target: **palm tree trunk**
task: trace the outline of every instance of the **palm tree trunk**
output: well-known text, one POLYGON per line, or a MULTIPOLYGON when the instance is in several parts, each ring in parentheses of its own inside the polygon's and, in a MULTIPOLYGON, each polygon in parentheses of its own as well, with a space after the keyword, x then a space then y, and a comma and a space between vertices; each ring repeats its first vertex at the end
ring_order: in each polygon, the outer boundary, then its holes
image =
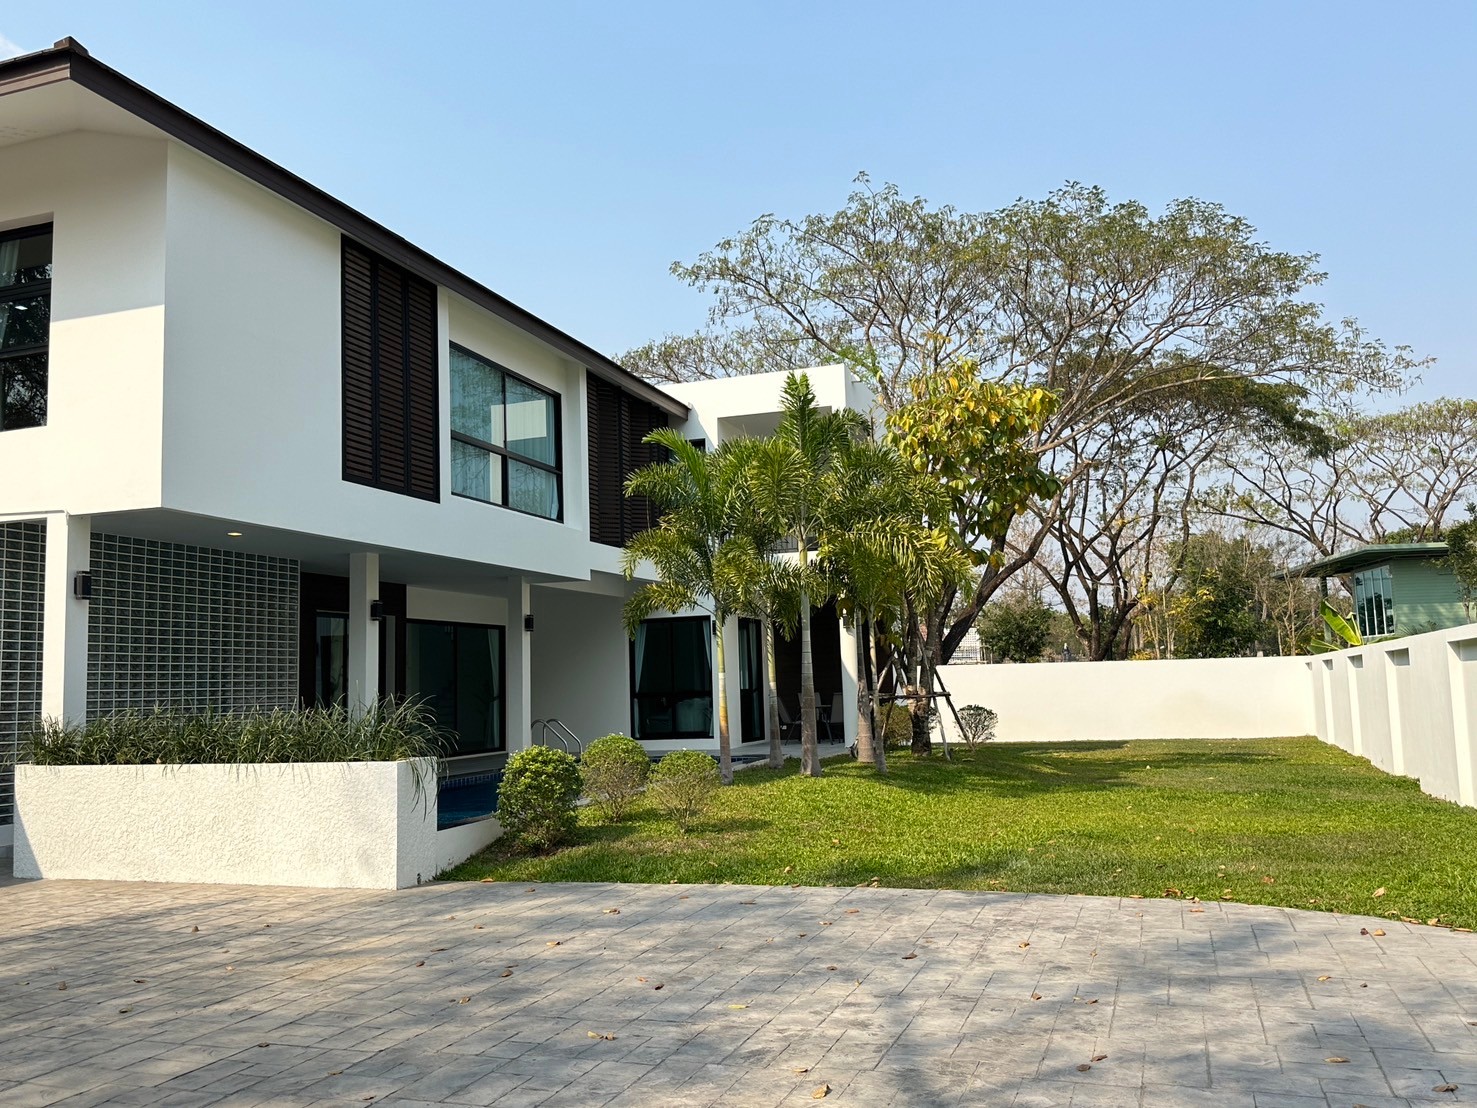
POLYGON ((733 780, 729 715, 724 621, 715 617, 716 640, 715 649, 718 677, 718 726, 720 778, 723 784, 731 784, 733 780))
POLYGON ((857 759, 860 764, 875 765, 877 761, 874 748, 874 737, 870 712, 871 704, 870 675, 867 663, 864 635, 864 622, 855 611, 852 617, 852 628, 857 650, 858 680, 857 691, 857 759))
POLYGON ((764 646, 766 655, 768 688, 767 711, 768 741, 768 763, 770 767, 778 769, 783 767, 785 761, 779 719, 779 704, 774 625, 772 620, 764 619, 764 646))
POLYGON ((802 589, 800 599, 801 666, 800 681, 800 706, 802 730, 802 774, 809 776, 821 776, 817 743, 816 704, 810 620, 810 605, 808 591, 802 589))

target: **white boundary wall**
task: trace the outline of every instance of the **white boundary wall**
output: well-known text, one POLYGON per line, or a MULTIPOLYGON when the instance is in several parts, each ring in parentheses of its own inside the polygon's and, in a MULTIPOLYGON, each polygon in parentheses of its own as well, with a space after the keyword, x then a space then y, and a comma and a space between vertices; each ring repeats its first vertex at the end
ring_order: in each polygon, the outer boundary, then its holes
POLYGON ((1368 760, 1386 772, 1418 778, 1423 792, 1470 806, 1477 806, 1477 623, 1305 659, 1311 675, 1316 734, 1320 739, 1368 760))
POLYGON ((437 832, 436 767, 429 761, 421 767, 423 788, 417 788, 413 763, 403 761, 232 765, 17 766, 14 875, 26 877, 390 889, 416 885, 469 856, 496 837, 501 829, 493 819, 437 832))
MULTIPOLYGON (((1189 738, 1252 738, 1314 734, 1390 773, 1416 778, 1427 794, 1477 807, 1477 623, 1323 655, 1293 657, 1003 665, 944 666, 940 673, 956 705, 981 704, 999 713, 998 738, 1005 741, 1072 741, 1189 738)), ((951 740, 958 736, 946 709, 942 719, 951 740)))
MULTIPOLYGON (((1269 737, 1311 734, 1315 725, 1306 657, 1014 664, 968 664, 941 667, 941 677, 956 706, 979 704, 994 709, 999 715, 997 738, 1006 741, 1051 741, 1269 737)), ((946 707, 940 712, 952 740, 956 731, 946 707)))

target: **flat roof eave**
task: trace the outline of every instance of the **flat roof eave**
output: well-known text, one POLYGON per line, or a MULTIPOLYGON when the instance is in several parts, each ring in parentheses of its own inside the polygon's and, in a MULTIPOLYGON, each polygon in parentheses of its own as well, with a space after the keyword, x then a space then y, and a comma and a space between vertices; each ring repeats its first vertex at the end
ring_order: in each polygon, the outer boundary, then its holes
POLYGON ((1415 559, 1435 559, 1445 557, 1449 552, 1449 546, 1443 542, 1401 543, 1371 544, 1340 554, 1329 556, 1283 572, 1277 575, 1280 579, 1301 578, 1326 578, 1354 572, 1394 560, 1415 559))

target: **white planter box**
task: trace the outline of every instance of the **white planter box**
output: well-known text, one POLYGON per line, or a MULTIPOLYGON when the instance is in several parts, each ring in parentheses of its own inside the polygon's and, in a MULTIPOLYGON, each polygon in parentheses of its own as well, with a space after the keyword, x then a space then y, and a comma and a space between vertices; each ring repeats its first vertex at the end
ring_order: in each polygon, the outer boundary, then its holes
MULTIPOLYGON (((416 790, 413 762, 403 761, 226 765, 16 767, 14 872, 17 877, 67 878, 388 889, 411 886, 429 880, 450 863, 449 842, 437 843, 435 767, 428 761, 422 767, 424 791, 416 790)), ((478 838, 494 837, 494 820, 478 838)))

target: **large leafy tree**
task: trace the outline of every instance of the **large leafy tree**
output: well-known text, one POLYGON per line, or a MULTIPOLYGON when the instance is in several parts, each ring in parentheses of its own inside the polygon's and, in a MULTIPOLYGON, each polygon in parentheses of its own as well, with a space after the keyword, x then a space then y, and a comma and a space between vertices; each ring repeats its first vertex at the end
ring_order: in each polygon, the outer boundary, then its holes
MULTIPOLYGON (((885 409, 895 413, 915 399, 910 381, 942 372, 967 358, 977 381, 1050 393, 1054 405, 1024 442, 1068 494, 1039 496, 1040 507, 1011 538, 982 541, 995 572, 981 572, 973 597, 943 604, 919 629, 937 660, 947 660, 985 602, 1050 540, 1088 567, 1107 559, 1120 587, 1125 583, 1115 536, 1100 531, 1116 517, 1070 511, 1091 501, 1090 488, 1107 466, 1117 467, 1121 488, 1152 490, 1159 482, 1161 457, 1137 449, 1146 437, 1135 425, 1234 423, 1309 440, 1308 398, 1396 387, 1417 363, 1404 348, 1388 349, 1349 321, 1330 323, 1308 294, 1324 279, 1314 255, 1277 252, 1259 240, 1252 225, 1212 202, 1177 200, 1156 214, 1137 202, 1111 203, 1103 190, 1072 183, 1041 200, 1022 200, 997 211, 975 214, 904 197, 893 185, 875 189, 864 179, 840 211, 790 220, 769 214, 674 273, 713 297, 708 327, 695 336, 671 336, 626 354, 626 364, 654 378, 681 379, 846 361, 871 373, 885 409)), ((1112 581, 1081 627, 1110 651, 1136 599, 1128 588, 1115 600, 1112 581)), ((1135 504, 1139 552, 1152 548, 1160 520, 1174 515, 1149 500, 1135 504)), ((1090 611, 1079 577, 1062 585, 1090 611)))
POLYGON ((740 522, 743 454, 723 447, 711 453, 699 450, 674 429, 662 427, 644 440, 665 450, 670 460, 651 464, 631 475, 626 486, 627 495, 647 497, 664 512, 659 524, 632 537, 621 555, 626 578, 631 579, 648 564, 655 580, 638 588, 624 605, 624 618, 628 633, 634 636, 642 621, 659 612, 699 608, 711 614, 718 682, 719 771, 725 784, 733 781, 724 626, 730 617, 748 609, 765 574, 765 559, 740 522))

